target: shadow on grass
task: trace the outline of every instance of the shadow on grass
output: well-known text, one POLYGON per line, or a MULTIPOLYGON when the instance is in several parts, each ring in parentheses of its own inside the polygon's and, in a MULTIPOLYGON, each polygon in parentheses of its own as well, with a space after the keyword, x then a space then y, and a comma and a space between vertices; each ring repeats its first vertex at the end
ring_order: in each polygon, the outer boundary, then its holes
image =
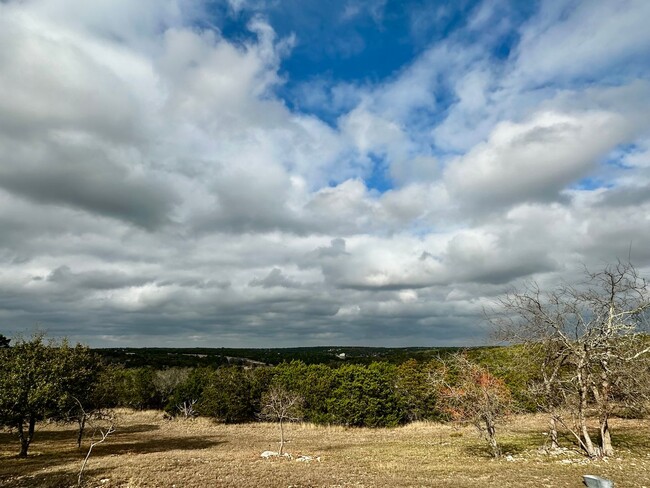
POLYGON ((113 437, 121 435, 138 433, 149 432, 155 431, 160 429, 160 426, 155 424, 140 424, 123 427, 121 427, 118 422, 115 433, 113 437))
MULTIPOLYGON (((7 484, 7 479, 12 477, 18 479, 46 469, 50 470, 64 464, 81 462, 88 451, 90 440, 85 438, 82 449, 77 449, 74 441, 76 437, 76 431, 69 430, 64 432, 41 432, 30 448, 30 453, 27 458, 17 458, 19 447, 17 436, 9 435, 1 441, 9 440, 0 451, 5 451, 0 456, 0 488, 11 486, 69 486, 64 484, 27 484, 16 485, 11 483, 7 484), (15 448, 15 454, 9 454, 15 448)), ((107 439, 104 443, 99 444, 94 447, 91 457, 95 459, 106 456, 123 454, 127 453, 132 455, 179 450, 197 450, 211 448, 226 442, 214 438, 196 437, 182 437, 138 438, 138 434, 158 430, 159 426, 143 424, 121 428, 107 439)))
POLYGON ((148 440, 138 441, 137 439, 130 442, 111 442, 110 439, 94 448, 92 455, 94 457, 127 453, 136 454, 143 454, 176 450, 197 450, 210 448, 227 442, 213 439, 197 438, 165 438, 163 439, 148 440))
MULTIPOLYGON (((645 454, 650 451, 650 438, 647 434, 647 432, 634 431, 630 429, 624 429, 626 430, 620 429, 614 429, 612 433, 612 443, 615 450, 619 448, 625 449, 638 454, 645 454)), ((597 438, 596 441, 601 440, 597 438)))
MULTIPOLYGON (((462 450, 473 457, 477 456, 480 457, 493 458, 492 453, 487 443, 477 440, 475 443, 463 446, 462 450)), ((522 453, 532 446, 525 445, 527 443, 502 441, 498 443, 503 455, 516 455, 522 453)))
MULTIPOLYGON (((45 473, 29 474, 14 476, 0 476, 0 488, 53 488, 76 487, 78 479, 78 472, 50 472, 45 473)), ((85 469, 82 486, 86 487, 99 485, 97 479, 106 475, 106 471, 99 469, 85 469)))
MULTIPOLYGON (((37 425, 34 435, 34 440, 38 442, 39 441, 50 442, 65 441, 69 439, 76 442, 77 429, 69 429, 53 431, 40 431, 37 425)), ((14 444, 18 445, 18 435, 17 431, 11 432, 5 432, 0 433, 0 445, 7 445, 14 444)))
MULTIPOLYGON (((49 430, 38 430, 38 424, 34 434, 34 443, 47 442, 47 443, 56 442, 63 442, 70 441, 73 446, 76 442, 78 431, 76 428, 59 429, 55 431, 49 430)), ((125 435, 148 432, 154 431, 160 429, 160 426, 153 424, 139 424, 126 427, 122 427, 118 426, 116 431, 112 437, 117 437, 125 435)), ((18 432, 4 431, 0 433, 0 445, 10 445, 14 444, 18 445, 18 432)), ((84 432, 84 445, 88 438, 92 435, 93 429, 88 426, 84 432)))

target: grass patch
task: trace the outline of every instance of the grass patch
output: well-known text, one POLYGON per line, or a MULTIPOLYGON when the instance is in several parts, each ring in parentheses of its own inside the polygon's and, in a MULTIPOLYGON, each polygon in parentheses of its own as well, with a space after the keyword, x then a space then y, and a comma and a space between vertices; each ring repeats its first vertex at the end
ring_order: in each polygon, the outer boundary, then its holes
MULTIPOLYGON (((309 424, 294 424, 287 427, 287 451, 295 455, 320 456, 321 462, 302 463, 283 459, 262 459, 259 454, 265 450, 277 450, 278 431, 275 424, 218 425, 204 418, 191 421, 167 421, 160 413, 121 411, 117 432, 93 452, 85 475, 88 487, 130 488, 143 487, 278 487, 464 487, 487 486, 548 487, 579 487, 583 474, 594 474, 613 480, 617 488, 650 486, 650 421, 616 419, 612 421, 615 442, 619 450, 615 458, 591 462, 570 451, 561 456, 544 455, 538 448, 543 445, 546 419, 540 416, 517 416, 498 432, 504 452, 511 455, 511 460, 490 458, 482 441, 472 428, 454 428, 448 425, 422 422, 391 429, 372 429, 313 426, 309 424)), ((80 452, 75 445, 76 431, 68 426, 39 424, 29 458, 21 460, 15 457, 18 450, 17 435, 6 432, 0 433, 0 487, 60 488, 73 485, 88 444, 80 452)))

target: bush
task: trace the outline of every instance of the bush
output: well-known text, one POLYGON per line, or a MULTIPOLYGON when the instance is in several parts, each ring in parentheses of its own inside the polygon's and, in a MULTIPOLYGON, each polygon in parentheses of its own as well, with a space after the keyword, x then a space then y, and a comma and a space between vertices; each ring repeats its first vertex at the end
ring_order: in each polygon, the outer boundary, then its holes
POLYGON ((106 389, 113 389, 116 400, 116 406, 130 407, 139 410, 155 408, 161 408, 161 399, 155 387, 154 380, 156 370, 150 367, 127 369, 120 367, 111 368, 110 374, 102 378, 109 383, 101 388, 106 389))
POLYGON ((334 374, 332 369, 326 365, 318 364, 307 365, 301 361, 293 361, 289 363, 283 363, 274 368, 273 385, 298 393, 303 398, 302 411, 304 420, 319 424, 331 423, 332 419, 328 411, 328 403, 334 384, 334 374))
POLYGON ((407 415, 404 403, 396 391, 397 370, 395 366, 385 363, 373 363, 368 366, 354 365, 346 365, 334 371, 334 388, 327 402, 328 413, 333 423, 349 426, 382 427, 389 427, 398 425, 406 421, 407 415))
POLYGON ((225 423, 236 423, 254 421, 261 408, 261 397, 268 387, 272 373, 266 368, 259 368, 254 370, 244 369, 237 367, 224 367, 213 371, 207 378, 207 384, 203 390, 197 409, 200 414, 214 418, 225 423))
POLYGON ((431 361, 427 363, 421 363, 413 359, 403 363, 397 367, 397 373, 396 388, 406 410, 406 414, 409 421, 426 420, 440 420, 442 415, 437 406, 437 390, 435 387, 435 379, 440 374, 438 370, 439 363, 435 361, 431 361))

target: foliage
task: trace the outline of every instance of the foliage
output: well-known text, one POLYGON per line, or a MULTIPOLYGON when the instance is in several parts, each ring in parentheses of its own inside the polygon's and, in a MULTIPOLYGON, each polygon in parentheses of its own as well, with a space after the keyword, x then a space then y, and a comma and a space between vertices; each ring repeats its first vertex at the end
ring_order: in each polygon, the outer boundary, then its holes
POLYGON ((278 365, 286 362, 299 361, 307 365, 320 364, 334 368, 348 363, 369 365, 373 362, 388 362, 394 364, 400 364, 410 359, 416 359, 424 362, 437 357, 445 357, 457 352, 460 348, 452 347, 436 348, 422 347, 388 348, 382 347, 297 347, 293 348, 104 348, 95 350, 109 363, 122 365, 128 368, 151 366, 157 369, 163 369, 173 367, 218 367, 231 365, 256 367, 267 365, 278 365), (339 354, 345 354, 345 359, 340 358, 339 354))
POLYGON ((403 363, 397 367, 396 378, 396 390, 402 401, 409 421, 428 420, 436 420, 440 419, 441 413, 437 407, 437 390, 431 387, 431 383, 439 374, 437 362, 433 360, 426 363, 417 362, 414 358, 403 363))
MULTIPOLYGON (((174 398, 174 394, 189 378, 191 372, 191 368, 167 368, 155 371, 153 377, 153 384, 158 398, 159 398, 161 407, 168 411, 170 408, 170 403, 175 400, 174 398)), ((176 406, 175 404, 172 408, 176 406)))
POLYGON ((151 367, 128 369, 120 367, 115 367, 110 370, 110 374, 103 377, 102 380, 109 383, 102 388, 112 388, 117 405, 121 406, 130 407, 139 410, 161 407, 161 399, 156 389, 154 381, 156 370, 151 367))
POLYGON ((397 372, 395 366, 385 363, 373 363, 368 366, 356 365, 347 365, 334 370, 334 387, 327 401, 328 412, 333 423, 349 426, 383 427, 396 426, 406 421, 406 411, 404 403, 396 391, 397 372))
POLYGON ((520 344, 515 344, 508 347, 488 347, 467 349, 464 353, 468 359, 484 367, 497 377, 503 380, 512 394, 513 402, 519 410, 533 412, 538 411, 538 405, 530 395, 530 384, 539 380, 540 373, 539 368, 539 355, 520 344))
POLYGON ((86 391, 90 390, 97 374, 98 362, 87 347, 79 345, 72 347, 64 340, 60 342, 51 341, 46 344, 43 334, 37 334, 30 340, 18 340, 13 347, 2 349, 0 353, 0 422, 4 425, 17 429, 21 443, 20 456, 25 458, 34 433, 36 422, 48 418, 68 419, 77 404, 77 397, 85 398, 86 391))
POLYGON ((223 367, 211 372, 198 404, 197 409, 200 414, 212 417, 225 423, 235 423, 255 420, 257 414, 260 410, 261 396, 268 386, 269 374, 262 368, 255 370, 232 367, 223 367))
POLYGON ((164 406, 164 410, 169 414, 174 416, 178 414, 179 408, 185 405, 193 405, 197 403, 202 396, 204 390, 208 384, 212 373, 215 370, 211 368, 196 368, 189 371, 185 380, 177 384, 172 391, 164 406))
POLYGON ((496 457, 500 456, 501 451, 496 439, 496 424, 511 412, 512 406, 512 401, 510 393, 504 382, 494 376, 485 368, 468 360, 465 356, 459 355, 450 360, 450 367, 455 370, 455 381, 451 384, 446 381, 440 382, 440 399, 444 409, 453 420, 473 425, 484 436, 490 447, 492 455, 496 457))
POLYGON ((334 376, 333 369, 325 365, 319 364, 313 364, 307 365, 301 361, 293 361, 289 363, 283 363, 274 368, 273 385, 298 393, 303 399, 303 416, 305 420, 316 423, 325 424, 332 421, 328 412, 327 401, 334 386, 334 376))

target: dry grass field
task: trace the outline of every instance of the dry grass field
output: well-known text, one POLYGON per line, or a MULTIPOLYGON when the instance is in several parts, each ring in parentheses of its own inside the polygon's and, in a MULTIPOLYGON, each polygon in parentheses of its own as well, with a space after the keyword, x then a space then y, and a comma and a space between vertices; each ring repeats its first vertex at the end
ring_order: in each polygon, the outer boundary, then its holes
MULTIPOLYGON (((456 429, 447 425, 419 423, 393 429, 351 429, 294 424, 287 428, 287 452, 321 457, 321 461, 299 462, 286 459, 262 459, 259 454, 265 450, 277 450, 277 432, 274 424, 220 425, 205 419, 169 421, 163 419, 161 413, 120 411, 118 430, 103 444, 97 446, 87 465, 85 487, 162 487, 173 488, 212 487, 460 487, 581 487, 582 474, 595 474, 614 480, 616 488, 650 486, 650 421, 613 420, 614 439, 619 448, 618 457, 591 462, 572 452, 550 457, 537 449, 544 441, 544 417, 517 417, 501 429, 500 439, 512 458, 489 459, 481 441, 470 428, 456 429)), ((14 433, 0 432, 0 487, 74 487, 88 441, 84 441, 84 453, 76 449, 74 427, 59 425, 39 425, 28 459, 16 459, 18 444, 14 433)))

